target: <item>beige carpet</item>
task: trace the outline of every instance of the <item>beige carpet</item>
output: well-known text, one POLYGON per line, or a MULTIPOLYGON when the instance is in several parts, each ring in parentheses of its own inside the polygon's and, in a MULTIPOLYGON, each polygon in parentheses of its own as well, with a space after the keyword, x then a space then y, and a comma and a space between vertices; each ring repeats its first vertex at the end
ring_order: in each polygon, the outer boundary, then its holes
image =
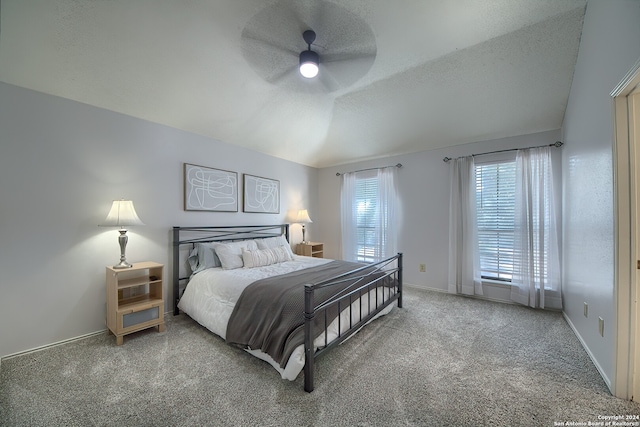
POLYGON ((584 350, 560 314, 407 288, 403 308, 394 310, 318 361, 315 392, 304 393, 301 376, 294 382, 284 381, 269 365, 225 343, 186 316, 169 317, 166 332, 145 331, 125 337, 125 345, 117 347, 113 336, 101 335, 3 361, 0 376, 0 425, 13 426, 332 426, 340 425, 375 426, 409 425, 422 426, 552 426, 564 423, 601 422, 603 416, 640 414, 640 405, 612 397, 584 350))

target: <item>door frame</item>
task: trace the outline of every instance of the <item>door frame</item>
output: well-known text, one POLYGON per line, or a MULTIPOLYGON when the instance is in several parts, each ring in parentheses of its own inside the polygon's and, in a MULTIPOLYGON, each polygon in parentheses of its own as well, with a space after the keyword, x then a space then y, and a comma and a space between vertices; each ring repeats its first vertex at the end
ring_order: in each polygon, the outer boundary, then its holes
MULTIPOLYGON (((613 394, 620 398, 632 400, 634 396, 634 389, 640 389, 640 384, 634 385, 633 377, 636 366, 636 346, 640 344, 635 338, 638 331, 638 317, 636 299, 638 295, 636 273, 636 260, 638 260, 637 229, 637 222, 640 217, 637 206, 637 196, 640 189, 636 181, 636 176, 640 176, 640 166, 636 161, 636 154, 640 149, 640 143, 630 130, 629 111, 627 96, 640 85, 640 58, 611 93, 614 131, 613 155, 614 189, 614 237, 615 241, 614 250, 614 329, 615 333, 613 394)), ((636 400, 640 400, 640 396, 636 392, 636 400)))

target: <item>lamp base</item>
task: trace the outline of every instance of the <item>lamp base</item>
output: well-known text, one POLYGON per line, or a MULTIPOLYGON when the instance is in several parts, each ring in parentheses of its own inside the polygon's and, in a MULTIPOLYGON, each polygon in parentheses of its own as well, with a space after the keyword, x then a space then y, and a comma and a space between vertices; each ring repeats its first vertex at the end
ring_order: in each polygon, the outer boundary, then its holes
POLYGON ((112 267, 115 269, 123 269, 132 267, 132 264, 128 263, 126 260, 125 254, 128 237, 126 234, 127 230, 123 228, 118 230, 120 234, 118 238, 119 245, 121 250, 120 262, 112 267))
POLYGON ((112 268, 116 269, 120 269, 131 268, 133 265, 129 263, 125 260, 126 261, 122 261, 116 265, 115 264, 112 268))

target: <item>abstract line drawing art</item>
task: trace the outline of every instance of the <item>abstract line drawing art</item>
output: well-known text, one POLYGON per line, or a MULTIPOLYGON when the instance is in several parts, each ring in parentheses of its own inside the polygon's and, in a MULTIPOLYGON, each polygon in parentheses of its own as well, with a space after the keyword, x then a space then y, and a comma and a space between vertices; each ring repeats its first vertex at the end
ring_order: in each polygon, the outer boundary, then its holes
POLYGON ((184 163, 184 209, 187 211, 203 211, 238 212, 238 173, 184 163))
POLYGON ((244 186, 243 211, 251 213, 279 213, 280 199, 280 182, 276 180, 270 179, 244 174, 243 177, 244 186))

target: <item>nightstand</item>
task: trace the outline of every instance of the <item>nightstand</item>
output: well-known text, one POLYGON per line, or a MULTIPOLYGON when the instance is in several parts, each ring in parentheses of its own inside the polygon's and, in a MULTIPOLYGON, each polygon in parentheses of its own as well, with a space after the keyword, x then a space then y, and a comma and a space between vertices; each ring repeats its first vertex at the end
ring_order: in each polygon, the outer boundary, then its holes
POLYGON ((115 335, 117 345, 123 345, 123 336, 135 332, 152 327, 157 327, 159 332, 165 331, 164 316, 163 277, 163 265, 155 262, 134 263, 131 268, 121 269, 116 269, 112 267, 106 267, 107 303, 107 326, 109 331, 115 335))
POLYGON ((323 254, 324 250, 323 247, 323 243, 315 242, 304 242, 297 245, 296 250, 297 255, 309 256, 314 257, 323 258, 323 254))

